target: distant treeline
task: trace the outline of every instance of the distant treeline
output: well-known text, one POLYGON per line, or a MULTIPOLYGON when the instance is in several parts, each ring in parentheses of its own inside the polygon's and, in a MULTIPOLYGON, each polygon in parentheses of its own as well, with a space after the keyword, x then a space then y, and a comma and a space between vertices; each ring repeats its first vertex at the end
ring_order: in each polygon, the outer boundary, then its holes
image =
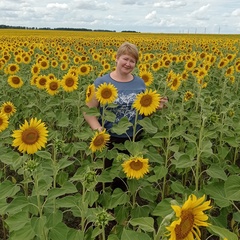
MULTIPOLYGON (((0 29, 23 29, 40 30, 53 30, 70 31, 88 31, 105 32, 116 32, 115 30, 111 31, 113 30, 101 30, 99 29, 95 30, 84 28, 66 28, 62 27, 56 28, 51 28, 47 27, 41 28, 31 27, 15 26, 4 25, 0 25, 0 29)), ((129 32, 136 33, 136 31, 129 31, 125 30, 121 32, 129 32)))

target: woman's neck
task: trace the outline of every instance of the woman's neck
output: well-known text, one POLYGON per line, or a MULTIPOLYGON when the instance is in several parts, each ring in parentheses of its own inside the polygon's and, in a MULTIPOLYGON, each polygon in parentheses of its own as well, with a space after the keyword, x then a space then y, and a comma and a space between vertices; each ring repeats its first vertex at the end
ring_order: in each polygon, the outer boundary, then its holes
POLYGON ((131 73, 125 74, 120 73, 115 70, 116 71, 111 72, 110 74, 111 78, 115 80, 115 81, 122 82, 128 82, 132 80, 133 80, 134 77, 133 76, 131 73))

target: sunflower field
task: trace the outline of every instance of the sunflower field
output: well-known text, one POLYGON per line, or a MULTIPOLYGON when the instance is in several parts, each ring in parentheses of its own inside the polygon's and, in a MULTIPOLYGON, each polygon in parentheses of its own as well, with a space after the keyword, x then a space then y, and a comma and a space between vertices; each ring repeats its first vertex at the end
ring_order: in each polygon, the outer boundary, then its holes
MULTIPOLYGON (((108 240, 201 240, 237 240, 240 236, 240 93, 240 35, 160 34, 102 32, 79 32, 47 30, 0 30, 0 239, 19 240, 108 240), (149 106, 144 106, 150 114, 138 122, 143 130, 143 138, 139 141, 128 141, 124 144, 115 144, 113 149, 108 150, 107 146, 109 138, 106 132, 96 132, 90 129, 83 116, 84 112, 90 115, 100 116, 98 109, 86 107, 86 102, 91 96, 93 83, 96 78, 113 70, 115 66, 116 49, 125 41, 136 44, 139 50, 140 58, 134 73, 144 79, 149 93, 148 97, 154 102, 155 97, 168 97, 167 107, 156 111, 149 106), (125 185, 126 189, 110 187, 116 177, 125 185), (113 161, 110 168, 103 167, 106 159, 113 161), (103 185, 101 191, 96 190, 99 184, 103 185)), ((121 134, 127 131, 130 123, 123 118, 114 128, 115 132, 121 134)), ((114 121, 114 116, 105 107, 104 117, 110 121, 114 121)))

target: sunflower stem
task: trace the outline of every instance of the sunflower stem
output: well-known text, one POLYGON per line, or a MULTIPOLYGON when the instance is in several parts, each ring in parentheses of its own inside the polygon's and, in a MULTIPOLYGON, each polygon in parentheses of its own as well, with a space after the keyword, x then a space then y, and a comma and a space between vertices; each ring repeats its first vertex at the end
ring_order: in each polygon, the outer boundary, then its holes
MULTIPOLYGON (((57 171, 58 173, 56 164, 57 163, 56 158, 57 152, 57 148, 55 144, 53 146, 53 151, 52 155, 53 155, 52 159, 53 165, 53 186, 54 190, 56 187, 56 185, 57 171)), ((54 197, 53 200, 54 212, 56 212, 56 200, 54 197)))
POLYGON ((132 195, 132 209, 134 209, 136 204, 136 199, 137 191, 135 191, 132 195))
POLYGON ((37 191, 39 190, 38 187, 38 179, 36 175, 34 175, 33 178, 35 183, 34 184, 37 198, 37 202, 38 206, 37 204, 38 208, 39 216, 42 217, 42 206, 39 192, 37 191))
POLYGON ((26 177, 26 173, 25 170, 23 174, 24 182, 24 193, 27 198, 28 195, 28 184, 26 180, 27 176, 26 177))
MULTIPOLYGON (((167 170, 168 166, 168 162, 169 148, 171 140, 170 141, 171 135, 171 126, 172 128, 171 120, 168 128, 168 137, 167 142, 165 161, 165 167, 167 170)), ((166 184, 166 176, 167 178, 166 174, 163 178, 162 196, 162 200, 163 199, 165 198, 166 184)))
POLYGON ((105 119, 104 121, 105 109, 105 105, 103 105, 102 108, 102 117, 101 115, 102 121, 102 127, 104 127, 104 123, 105 119))
POLYGON ((86 188, 84 183, 81 185, 83 186, 82 193, 82 202, 83 210, 81 212, 81 216, 82 214, 81 219, 81 230, 84 231, 85 219, 85 200, 86 188))
POLYGON ((137 132, 136 134, 136 131, 137 125, 138 115, 138 111, 136 111, 134 123, 133 128, 133 134, 132 141, 135 142, 137 132))
POLYGON ((103 225, 102 230, 102 240, 105 240, 106 239, 105 234, 105 227, 103 225))
POLYGON ((201 155, 203 139, 204 135, 203 137, 203 132, 205 124, 205 119, 206 118, 202 117, 202 123, 200 129, 199 136, 199 140, 197 148, 197 157, 196 164, 195 181, 195 187, 196 193, 199 189, 199 181, 200 169, 201 159, 201 155))

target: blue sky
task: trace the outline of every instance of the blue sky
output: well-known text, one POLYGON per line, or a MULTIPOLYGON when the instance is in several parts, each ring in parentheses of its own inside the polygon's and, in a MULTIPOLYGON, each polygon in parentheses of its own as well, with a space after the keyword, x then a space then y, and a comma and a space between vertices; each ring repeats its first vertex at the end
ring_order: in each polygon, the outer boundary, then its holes
POLYGON ((113 30, 119 32, 124 30, 144 32, 161 33, 205 33, 240 34, 240 0, 173 0, 171 1, 165 0, 73 0, 69 1, 65 0, 4 0, 0 0, 0 24, 16 26, 37 27, 46 27, 55 28, 59 27, 80 28, 87 28, 95 30, 113 30))

